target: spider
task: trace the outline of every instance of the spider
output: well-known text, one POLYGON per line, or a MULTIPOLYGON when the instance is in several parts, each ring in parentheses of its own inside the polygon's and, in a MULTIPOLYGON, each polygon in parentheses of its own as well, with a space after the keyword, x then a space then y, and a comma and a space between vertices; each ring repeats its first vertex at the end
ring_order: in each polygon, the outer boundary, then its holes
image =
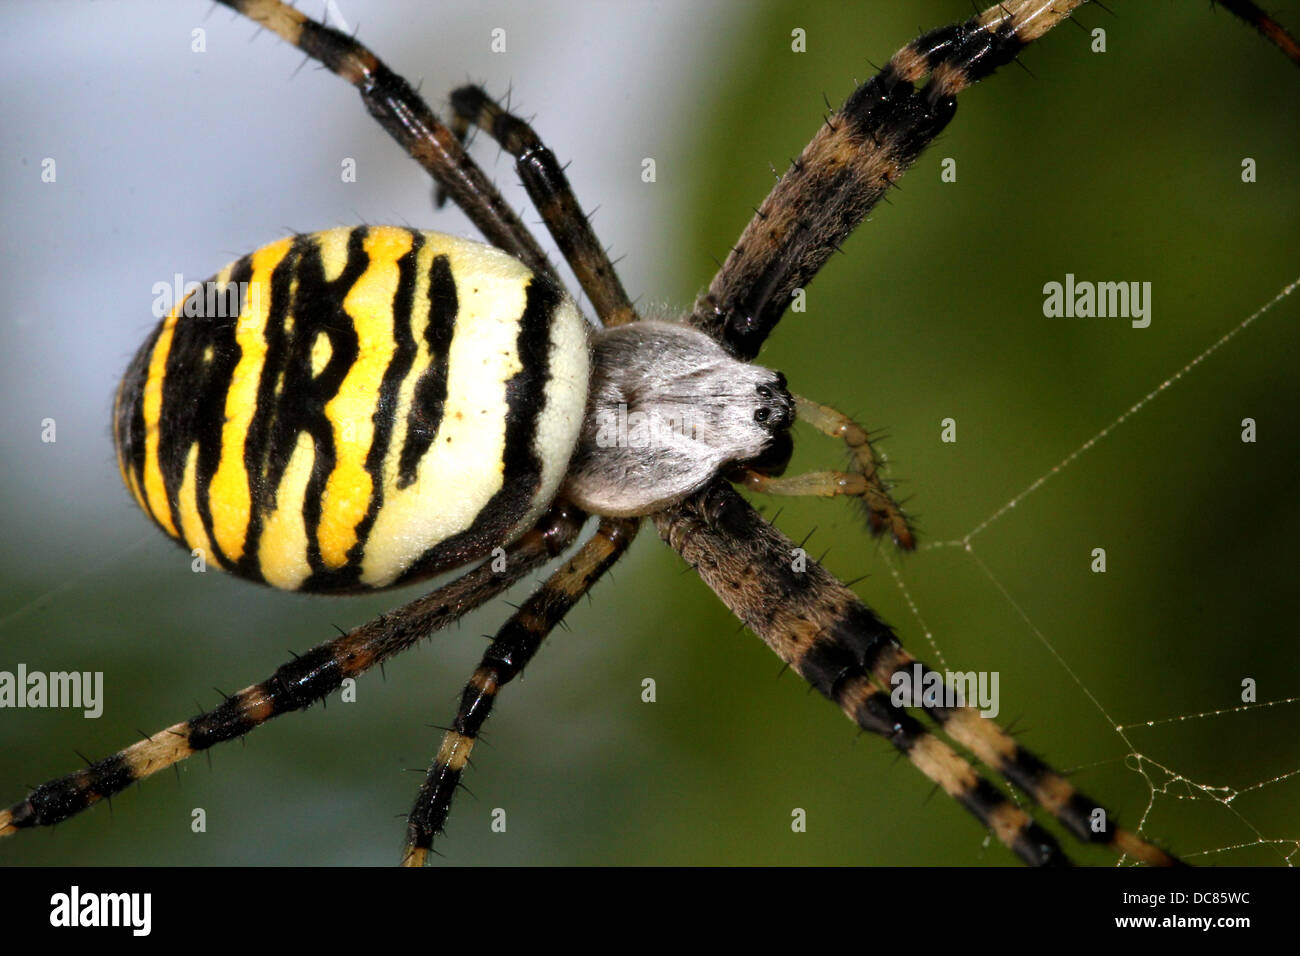
POLYGON ((774 364, 775 364, 775 363, 774 362, 774 364))

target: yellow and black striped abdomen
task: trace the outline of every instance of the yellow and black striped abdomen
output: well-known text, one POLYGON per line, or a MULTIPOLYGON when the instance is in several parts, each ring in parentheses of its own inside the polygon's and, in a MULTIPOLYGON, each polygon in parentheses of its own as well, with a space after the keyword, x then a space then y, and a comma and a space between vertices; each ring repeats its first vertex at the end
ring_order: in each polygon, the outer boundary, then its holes
POLYGON ((139 503, 163 530, 224 569, 280 588, 337 591, 387 587, 475 560, 526 531, 556 494, 580 429, 587 394, 589 361, 585 322, 567 295, 508 255, 482 243, 395 227, 357 227, 286 238, 235 261, 190 295, 159 324, 131 364, 118 391, 113 428, 123 479, 139 503))

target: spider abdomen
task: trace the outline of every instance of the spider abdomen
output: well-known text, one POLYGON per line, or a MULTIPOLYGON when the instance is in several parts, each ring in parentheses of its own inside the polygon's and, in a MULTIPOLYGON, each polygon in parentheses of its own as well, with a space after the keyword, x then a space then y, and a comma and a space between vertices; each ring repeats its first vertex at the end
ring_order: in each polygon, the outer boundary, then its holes
POLYGON ((397 227, 355 227, 287 238, 240 258, 194 291, 162 320, 134 358, 119 388, 114 413, 114 435, 122 476, 138 502, 164 531, 225 570, 285 589, 344 591, 388 587, 472 561, 524 533, 558 492, 581 426, 590 375, 585 321, 566 294, 507 254, 477 242, 397 227))

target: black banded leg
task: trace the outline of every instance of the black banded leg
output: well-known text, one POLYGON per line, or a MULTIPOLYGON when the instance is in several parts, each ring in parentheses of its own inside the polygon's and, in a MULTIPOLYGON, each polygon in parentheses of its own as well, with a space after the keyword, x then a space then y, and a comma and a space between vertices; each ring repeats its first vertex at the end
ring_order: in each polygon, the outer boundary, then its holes
POLYGON ((750 627, 777 655, 864 730, 883 737, 929 779, 939 785, 1020 858, 1039 865, 1069 862, 1051 836, 982 777, 955 751, 891 701, 871 683, 871 663, 886 647, 898 645, 892 630, 818 563, 809 560, 804 571, 792 573, 789 557, 795 544, 766 522, 729 485, 720 481, 675 509, 654 516, 660 535, 691 565, 737 617, 750 627))
POLYGON ((1005 0, 964 22, 929 32, 898 51, 882 71, 858 87, 820 129, 757 210, 703 296, 695 304, 690 321, 723 344, 735 356, 751 361, 784 313, 796 288, 806 288, 826 261, 949 122, 955 112, 957 94, 1015 58, 1023 48, 1069 17, 1084 0, 1005 0))
MULTIPOLYGON (((952 740, 971 751, 983 762, 1053 815, 1071 835, 1081 842, 1108 846, 1115 852, 1154 866, 1179 865, 1180 860, 1134 833, 1114 824, 1114 817, 1106 808, 1079 790, 1065 777, 1022 746, 995 721, 982 716, 971 706, 947 707, 936 704, 924 704, 924 709, 952 740)), ((899 672, 911 674, 918 661, 899 645, 885 648, 875 661, 874 672, 876 679, 887 686, 893 674, 899 672)), ((924 674, 936 674, 928 666, 921 664, 924 674)))
POLYGON ((453 797, 480 730, 491 711, 498 690, 522 671, 549 633, 575 604, 624 553, 639 529, 640 519, 602 519, 594 535, 519 608, 498 632, 463 691, 457 714, 419 791, 409 818, 403 866, 421 866, 427 862, 435 835, 443 830, 453 797))
POLYGON ((369 112, 412 158, 416 160, 452 198, 489 242, 514 256, 535 272, 556 280, 554 270, 535 239, 478 165, 469 157, 455 133, 443 124, 405 79, 393 72, 371 51, 351 37, 311 19, 280 0, 218 0, 276 34, 357 88, 369 112))
POLYGON ((753 491, 774 495, 827 497, 845 495, 857 498, 866 510, 870 530, 874 536, 888 530, 898 548, 907 551, 915 550, 915 536, 905 513, 893 499, 883 478, 867 432, 861 425, 834 409, 795 395, 796 419, 807 423, 827 436, 843 440, 851 455, 853 470, 849 472, 819 472, 777 477, 752 468, 740 469, 738 480, 753 491))
MULTIPOLYGON (((881 736, 906 755, 911 763, 976 817, 1026 862, 1063 863, 1061 851, 1032 819, 987 782, 959 754, 890 701, 883 689, 894 672, 911 662, 892 631, 846 587, 813 560, 800 572, 791 572, 792 541, 762 519, 726 482, 720 481, 675 508, 653 516, 661 536, 693 567, 727 607, 800 675, 864 729, 881 736)), ((1052 810, 1070 784, 1023 751, 999 727, 971 729, 971 715, 964 710, 942 723, 945 731, 990 766, 1052 810)), ((1111 844, 1116 850, 1154 864, 1178 861, 1132 834, 1124 834, 1111 844)))
POLYGON ((133 783, 213 745, 242 736, 279 714, 306 708, 338 688, 345 678, 356 676, 409 647, 497 595, 531 571, 566 549, 576 538, 586 515, 570 505, 557 505, 541 522, 506 550, 506 570, 497 573, 488 561, 431 593, 317 647, 278 669, 269 679, 238 692, 212 710, 161 731, 83 769, 35 788, 26 798, 0 813, 0 837, 25 828, 50 825, 68 818, 133 783))
POLYGON ((525 121, 507 112, 479 86, 471 85, 454 90, 451 96, 453 130, 463 139, 472 123, 487 132, 516 160, 516 168, 527 192, 604 325, 615 326, 635 321, 636 314, 619 278, 594 232, 555 156, 525 121))
POLYGON ((996 787, 986 779, 964 758, 907 713, 893 704, 888 694, 872 685, 867 675, 860 673, 841 676, 833 697, 847 716, 863 730, 883 737, 926 776, 981 822, 994 836, 1023 862, 1032 866, 1068 866, 1071 862, 1054 838, 996 787))

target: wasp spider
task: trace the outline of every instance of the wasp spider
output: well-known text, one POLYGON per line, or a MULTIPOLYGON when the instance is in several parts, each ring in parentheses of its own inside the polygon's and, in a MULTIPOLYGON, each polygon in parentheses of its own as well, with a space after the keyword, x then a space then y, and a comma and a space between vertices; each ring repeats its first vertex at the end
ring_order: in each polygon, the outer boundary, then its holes
MULTIPOLYGON (((369 92, 368 106, 502 252, 442 235, 389 227, 337 229, 295 236, 241 258, 217 276, 217 286, 260 290, 260 317, 247 310, 222 325, 197 316, 164 321, 142 349, 123 382, 115 416, 120 461, 128 486, 157 523, 228 570, 288 589, 330 591, 382 588, 474 561, 505 545, 504 573, 491 561, 422 599, 307 654, 211 712, 42 789, 14 808, 13 824, 50 822, 192 751, 246 732, 272 715, 311 704, 352 676, 507 588, 580 539, 581 513, 554 497, 609 517, 516 613, 484 654, 417 802, 405 860, 419 863, 441 822, 477 731, 497 695, 575 600, 625 549, 645 513, 737 614, 813 684, 870 731, 881 732, 1021 857, 1035 863, 1064 859, 1055 839, 911 716, 897 711, 869 684, 910 661, 872 614, 813 561, 799 574, 789 568, 790 543, 762 522, 725 483, 710 481, 723 463, 754 462, 759 468, 726 473, 761 491, 784 462, 792 399, 777 374, 749 363, 797 287, 803 287, 883 188, 946 123, 956 89, 1006 61, 1074 4, 1029 18, 1030 3, 993 9, 964 31, 939 31, 900 52, 888 74, 861 88, 774 191, 693 316, 712 339, 664 324, 640 322, 560 174, 529 129, 472 86, 453 94, 450 128, 443 128, 364 49, 271 3, 233 4, 354 82, 384 74, 369 92), (523 157, 519 172, 606 331, 593 333, 590 373, 582 323, 540 248, 455 143, 474 127, 523 157), (672 458, 597 441, 598 410, 635 411, 642 393, 653 411, 673 382, 687 383, 666 395, 724 435, 672 458), (855 200, 810 211, 805 195, 829 192, 837 175, 855 200), (918 93, 932 68, 945 95, 918 93), (464 448, 439 459, 441 440, 464 448), (765 237, 778 234, 790 245, 772 248, 765 237), (442 468, 436 483, 421 471, 442 468)), ((955 740, 1054 811, 1077 837, 1098 841, 1084 821, 1095 805, 996 729, 962 711, 930 713, 955 740)), ((872 493, 872 523, 909 545, 907 528, 878 482, 850 476, 839 480, 872 493)), ((1112 826, 1099 839, 1151 863, 1170 859, 1141 838, 1112 826)), ((804 401, 798 416, 834 433, 842 422, 804 401)))

